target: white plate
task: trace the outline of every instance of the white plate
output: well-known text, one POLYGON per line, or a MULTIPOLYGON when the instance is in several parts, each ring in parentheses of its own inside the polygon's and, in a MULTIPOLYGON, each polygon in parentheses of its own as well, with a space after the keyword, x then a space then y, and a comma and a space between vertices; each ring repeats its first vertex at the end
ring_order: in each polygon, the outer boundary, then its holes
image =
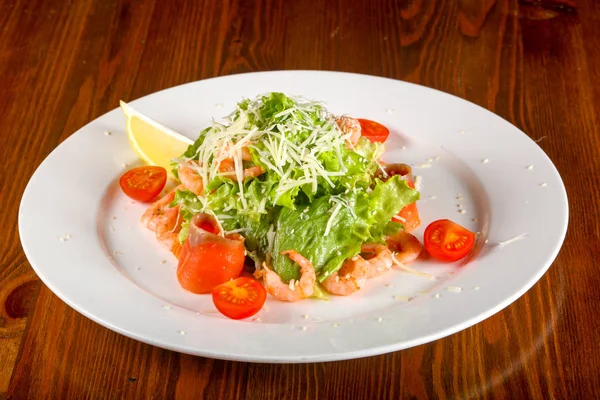
POLYGON ((311 300, 290 304, 269 299, 258 320, 231 321, 215 312, 210 296, 198 296, 183 291, 176 282, 174 257, 138 222, 145 206, 131 202, 119 191, 117 180, 127 167, 139 162, 124 133, 125 119, 119 110, 113 110, 82 128, 52 152, 33 175, 23 195, 19 215, 20 236, 27 258, 44 283, 67 304, 105 327, 135 339, 175 351, 216 358, 260 362, 309 362, 355 358, 395 351, 435 340, 466 328, 494 314, 518 298, 540 278, 556 257, 566 232, 568 213, 566 193, 558 172, 543 151, 521 131, 499 117, 475 105, 442 92, 395 80, 345 73, 306 71, 288 71, 235 75, 191 83, 162 91, 132 102, 133 106, 156 120, 192 138, 214 118, 228 114, 242 97, 253 97, 263 92, 279 91, 325 101, 332 112, 368 118, 384 123, 392 132, 384 159, 411 163, 422 178, 422 200, 418 203, 424 225, 416 234, 421 240, 424 226, 436 219, 448 218, 480 233, 478 256, 465 266, 446 265, 422 258, 412 266, 437 276, 434 281, 395 270, 370 281, 361 292, 346 298, 332 297, 330 302, 311 300), (497 244, 523 233, 527 237, 506 245, 497 244))

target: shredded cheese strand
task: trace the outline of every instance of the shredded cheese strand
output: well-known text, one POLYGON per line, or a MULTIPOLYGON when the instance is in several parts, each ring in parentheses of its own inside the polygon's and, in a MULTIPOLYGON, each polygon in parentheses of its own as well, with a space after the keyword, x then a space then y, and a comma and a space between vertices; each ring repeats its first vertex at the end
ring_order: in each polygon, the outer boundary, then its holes
POLYGON ((392 259, 397 266, 401 269, 413 275, 422 277, 433 280, 434 276, 430 274, 415 270, 398 261, 395 256, 396 252, 392 252, 392 259))
POLYGON ((525 238, 529 235, 527 233, 523 233, 511 238, 497 243, 498 246, 504 246, 512 243, 525 238))
POLYGON ((326 228, 324 234, 326 236, 329 234, 333 223, 334 218, 336 217, 340 210, 342 206, 341 204, 337 203, 336 204, 333 209, 330 217, 327 223, 326 228))

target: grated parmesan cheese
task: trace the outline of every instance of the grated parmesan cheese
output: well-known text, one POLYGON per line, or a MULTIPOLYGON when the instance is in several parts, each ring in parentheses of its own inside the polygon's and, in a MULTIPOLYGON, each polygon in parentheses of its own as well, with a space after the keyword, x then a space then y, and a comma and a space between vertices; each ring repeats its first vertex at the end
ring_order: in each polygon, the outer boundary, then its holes
POLYGON ((430 274, 415 270, 408 267, 404 264, 398 261, 396 257, 395 256, 396 252, 392 252, 392 259, 397 266, 401 269, 413 275, 422 277, 433 280, 434 276, 430 274))
POLYGON ((335 195, 330 197, 329 202, 333 202, 342 206, 346 208, 356 220, 357 216, 353 209, 354 205, 355 205, 353 201, 346 201, 348 200, 342 198, 338 195, 335 195))
POLYGON ((419 163, 421 164, 417 164, 413 165, 413 168, 428 168, 432 167, 432 164, 428 163, 419 163))
POLYGON ((213 122, 212 131, 197 150, 198 162, 198 172, 204 182, 210 182, 213 178, 223 175, 218 171, 220 163, 226 159, 233 159, 242 207, 247 208, 243 183, 243 164, 240 151, 245 147, 252 149, 262 163, 281 177, 275 196, 275 203, 278 198, 288 191, 305 184, 311 184, 314 191, 318 189, 318 179, 321 178, 332 187, 336 186, 329 177, 344 175, 347 169, 343 162, 339 149, 344 143, 344 138, 332 115, 326 112, 319 103, 306 101, 301 98, 291 98, 297 104, 274 115, 275 118, 284 119, 280 122, 261 130, 257 128, 247 129, 250 120, 260 119, 259 109, 262 105, 262 101, 250 101, 246 110, 238 109, 229 116, 229 125, 213 122), (341 171, 328 172, 318 159, 319 154, 333 150, 337 153, 341 171), (310 135, 299 145, 295 144, 288 137, 310 129, 310 135), (308 113, 315 113, 325 122, 321 125, 312 126, 312 120, 308 113), (261 151, 251 144, 257 140, 261 140, 265 148, 261 151), (291 177, 291 170, 299 169, 304 172, 303 176, 291 177))
POLYGON ((528 235, 527 233, 523 233, 511 238, 497 243, 498 246, 504 246, 512 243, 519 240, 526 238, 528 235))
POLYGON ((336 203, 336 204, 333 209, 330 217, 326 225, 326 228, 324 234, 326 236, 329 234, 333 223, 334 218, 336 217, 340 210, 342 206, 340 203, 336 203))
POLYGON ((274 225, 270 225, 269 229, 267 233, 268 251, 269 254, 273 254, 272 253, 274 242, 275 233, 274 229, 274 225))
POLYGON ((415 188, 418 191, 420 191, 422 186, 422 178, 419 174, 419 176, 415 176, 414 182, 415 188))
POLYGON ((398 215, 394 215, 392 218, 393 220, 397 220, 403 222, 401 223, 406 223, 406 219, 398 215))

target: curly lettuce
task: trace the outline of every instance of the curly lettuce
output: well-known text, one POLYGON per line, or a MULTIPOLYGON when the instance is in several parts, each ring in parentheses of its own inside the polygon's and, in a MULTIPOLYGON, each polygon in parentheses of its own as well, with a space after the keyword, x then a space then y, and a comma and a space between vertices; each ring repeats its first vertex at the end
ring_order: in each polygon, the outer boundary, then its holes
POLYGON ((283 208, 277 221, 273 253, 273 268, 283 280, 299 279, 300 275, 298 266, 280 252, 292 249, 297 251, 309 260, 313 265, 320 281, 339 269, 345 259, 352 257, 360 252, 361 245, 366 242, 383 242, 384 236, 389 228, 391 219, 404 207, 419 199, 419 192, 409 187, 399 175, 384 182, 377 179, 374 189, 370 194, 363 190, 344 194, 339 197, 345 205, 341 206, 336 214, 332 212, 340 203, 331 202, 332 196, 321 197, 305 207, 295 210, 283 208), (326 229, 329 223, 331 229, 326 229))

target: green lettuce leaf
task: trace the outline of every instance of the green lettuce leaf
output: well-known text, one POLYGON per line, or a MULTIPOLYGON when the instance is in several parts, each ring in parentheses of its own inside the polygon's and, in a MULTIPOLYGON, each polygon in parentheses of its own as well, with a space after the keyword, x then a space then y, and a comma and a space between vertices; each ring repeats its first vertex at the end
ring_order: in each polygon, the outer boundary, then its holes
POLYGON ((419 199, 419 193, 414 189, 410 188, 400 176, 395 176, 384 182, 376 179, 375 187, 369 195, 366 191, 349 192, 337 197, 350 207, 342 206, 333 218, 330 231, 327 233, 327 225, 337 204, 331 200, 332 196, 324 196, 315 200, 311 205, 294 210, 283 207, 277 221, 273 253, 273 267, 283 280, 299 279, 300 275, 299 267, 281 252, 287 250, 295 250, 312 262, 320 282, 339 269, 345 259, 352 257, 360 252, 361 245, 366 242, 383 242, 385 232, 399 228, 390 224, 391 218, 405 206, 419 199))
POLYGON ((400 223, 393 220, 389 222, 388 223, 384 229, 384 233, 383 231, 384 236, 393 236, 402 230, 404 230, 404 224, 400 223))
POLYGON ((375 178, 376 185, 369 197, 369 207, 372 219, 374 223, 371 226, 370 231, 373 241, 383 242, 384 230, 388 227, 392 217, 398 213, 402 208, 419 200, 420 196, 418 191, 409 187, 400 175, 396 175, 384 182, 375 178))
POLYGON ((179 241, 183 244, 188 235, 189 229, 189 222, 195 214, 202 212, 203 205, 199 197, 189 190, 177 190, 173 201, 170 205, 170 207, 174 207, 180 204, 180 213, 184 220, 178 236, 179 241))
POLYGON ((254 253, 252 258, 256 261, 265 261, 268 248, 268 234, 270 227, 275 225, 275 222, 278 216, 279 208, 275 208, 266 214, 261 214, 259 218, 250 218, 244 215, 238 215, 233 218, 224 219, 222 222, 223 229, 229 231, 239 229, 244 229, 240 232, 245 238, 245 245, 247 250, 254 253))

